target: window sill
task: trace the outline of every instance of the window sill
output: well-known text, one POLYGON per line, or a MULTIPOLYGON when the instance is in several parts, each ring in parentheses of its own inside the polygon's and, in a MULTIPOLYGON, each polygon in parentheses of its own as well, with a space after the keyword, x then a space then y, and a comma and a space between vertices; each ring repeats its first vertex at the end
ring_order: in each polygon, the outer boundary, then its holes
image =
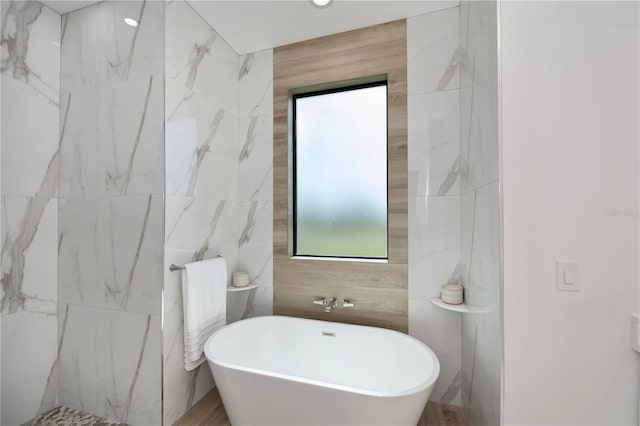
POLYGON ((325 261, 351 262, 362 263, 372 263, 385 264, 389 263, 388 259, 378 259, 356 258, 350 258, 330 257, 308 256, 292 256, 288 259, 297 260, 325 261))

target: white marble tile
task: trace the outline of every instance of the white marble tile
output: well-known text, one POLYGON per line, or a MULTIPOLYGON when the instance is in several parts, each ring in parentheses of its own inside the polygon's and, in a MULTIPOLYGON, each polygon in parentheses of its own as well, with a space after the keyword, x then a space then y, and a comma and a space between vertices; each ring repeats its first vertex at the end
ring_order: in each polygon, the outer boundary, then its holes
POLYGON ((485 315, 467 315, 463 317, 462 334, 462 364, 463 368, 462 393, 462 405, 466 408, 469 420, 475 424, 499 424, 500 412, 500 357, 501 345, 499 319, 498 315, 485 315))
POLYGON ((470 0, 461 0, 459 11, 459 19, 458 17, 460 31, 459 32, 459 40, 460 56, 459 60, 460 70, 460 84, 461 88, 470 86, 472 73, 468 66, 470 65, 468 56, 470 37, 469 14, 470 0))
POLYGON ((103 110, 108 94, 106 88, 82 91, 62 96, 61 101, 60 175, 59 192, 61 197, 93 196, 106 194, 105 181, 106 162, 105 153, 105 142, 107 135, 105 116, 103 110))
POLYGON ((269 287, 273 285, 273 202, 253 202, 241 202, 239 215, 240 219, 238 232, 239 240, 238 270, 249 272, 250 282, 269 287))
POLYGON ((194 370, 186 371, 184 367, 183 324, 182 310, 180 306, 180 312, 165 316, 163 333, 164 351, 163 377, 164 385, 164 418, 165 424, 172 424, 185 413, 214 386, 214 382, 208 364, 204 363, 194 370))
POLYGON ((35 91, 55 105, 59 103, 60 59, 60 34, 61 28, 60 15, 36 1, 2 1, 1 6, 2 17, 1 52, 1 71, 3 75, 26 83, 35 91))
POLYGON ((236 75, 238 56, 235 52, 226 42, 223 38, 218 35, 209 52, 210 58, 204 58, 199 69, 207 71, 196 79, 192 89, 196 92, 211 98, 212 101, 220 105, 224 105, 234 116, 238 116, 238 83, 236 75))
POLYGON ((469 2, 460 7, 460 24, 461 28, 460 43, 461 53, 460 57, 461 85, 466 86, 473 84, 484 86, 495 86, 497 82, 497 25, 496 2, 483 3, 469 2))
POLYGON ((105 238, 108 203, 104 198, 61 199, 59 203, 59 281, 58 288, 60 302, 99 307, 104 306, 105 296, 105 277, 104 262, 107 256, 105 238))
POLYGON ((459 197, 455 196, 441 197, 409 198, 409 298, 424 300, 439 296, 441 286, 449 282, 457 282, 460 278, 458 264, 460 260, 460 212, 459 197))
MULTIPOLYGON (((221 255, 227 260, 227 267, 230 272, 236 270, 238 261, 239 209, 237 201, 239 197, 238 124, 238 99, 237 54, 194 11, 186 2, 180 0, 167 4, 166 73, 166 164, 167 198, 166 205, 164 355, 164 424, 172 424, 213 387, 213 379, 206 363, 190 373, 184 370, 183 351, 183 321, 181 283, 181 273, 168 272, 169 263, 182 264, 221 255)), ((227 316, 234 316, 233 298, 228 297, 227 316)))
POLYGON ((477 324, 475 318, 468 315, 462 319, 461 336, 461 355, 462 377, 461 395, 462 405, 465 409, 466 414, 470 415, 470 395, 471 381, 473 377, 474 365, 477 354, 477 324))
POLYGON ((165 66, 167 79, 173 80, 210 101, 214 105, 223 106, 237 117, 238 104, 237 54, 233 50, 184 0, 177 0, 168 4, 166 11, 166 61, 165 66))
POLYGON ((226 318, 227 324, 230 324, 237 321, 241 319, 242 315, 242 311, 241 300, 239 292, 227 292, 226 318))
POLYGON ((460 198, 461 213, 460 217, 461 247, 461 255, 460 272, 463 282, 468 280, 471 261, 472 245, 474 234, 474 225, 476 202, 476 195, 475 191, 463 193, 460 198))
POLYGON ((239 126, 238 145, 239 151, 239 196, 242 201, 264 201, 273 200, 273 118, 270 114, 261 116, 253 116, 249 118, 239 119, 239 126))
POLYGON ((461 193, 470 191, 472 187, 469 182, 469 172, 470 166, 469 161, 471 134, 470 135, 471 125, 471 100, 473 88, 470 86, 463 86, 460 90, 460 189, 461 193))
POLYGON ((29 299, 56 301, 58 292, 57 285, 58 231, 58 203, 56 199, 2 196, 2 203, 2 315, 24 310, 29 299))
POLYGON ((151 76, 106 87, 76 92, 62 97, 60 168, 60 192, 62 196, 126 195, 162 193, 163 181, 163 84, 161 76, 151 76))
POLYGON ((38 92, 31 86, 21 81, 12 79, 2 75, 2 130, 2 195, 17 195, 51 197, 57 194, 59 137, 59 99, 54 103, 38 92), (33 124, 35 119, 37 125, 33 124))
POLYGON ((170 391, 169 397, 165 399, 165 419, 168 412, 179 411, 169 424, 171 424, 187 410, 181 411, 184 407, 177 407, 177 402, 185 393, 188 372, 184 368, 183 356, 184 350, 183 341, 184 337, 183 330, 184 323, 182 297, 181 271, 168 271, 168 264, 183 265, 192 261, 193 251, 166 250, 165 257, 164 308, 163 331, 164 386, 165 392, 170 391))
POLYGON ((177 82, 168 79, 166 83, 167 89, 166 104, 166 187, 167 194, 193 196, 232 200, 238 199, 238 189, 239 181, 238 174, 237 145, 238 134, 237 119, 227 106, 215 104, 197 92, 193 92, 177 82))
POLYGON ((500 421, 500 362, 501 344, 500 279, 498 169, 497 96, 497 32, 495 2, 472 2, 464 1, 460 8, 461 42, 461 193, 461 274, 465 288, 466 303, 473 312, 463 316, 462 329, 463 403, 471 424, 494 424, 500 421))
POLYGON ((239 319, 243 319, 261 316, 266 316, 273 315, 273 287, 265 285, 261 285, 255 289, 244 292, 239 292, 238 297, 238 301, 240 317, 239 319))
POLYGON ((463 236, 462 242, 463 264, 462 275, 465 288, 466 303, 473 309, 495 311, 500 309, 500 285, 500 237, 498 183, 494 183, 478 189, 463 198, 462 206, 465 211, 465 220, 462 226, 463 236))
POLYGON ((163 151, 164 141, 163 118, 163 80, 161 74, 112 85, 106 99, 106 104, 100 109, 105 115, 105 125, 106 179, 106 192, 113 195, 161 194, 163 190, 163 151))
POLYGON ((161 423, 161 329, 159 316, 106 310, 105 328, 106 349, 105 360, 106 416, 124 423, 156 425, 161 423))
POLYGON ((487 184, 496 180, 499 172, 498 143, 497 42, 495 4, 472 2, 461 7, 461 20, 464 30, 461 44, 461 190, 467 191, 487 184))
POLYGON ((245 118, 256 116, 262 116, 272 114, 273 110, 273 50, 269 49, 245 55, 239 56, 237 77, 239 81, 239 118, 245 118))
POLYGON ((430 400, 448 404, 459 405, 461 400, 461 381, 460 377, 461 361, 460 355, 461 351, 461 314, 443 310, 424 300, 409 299, 409 334, 423 342, 434 351, 440 363, 440 375, 430 396, 430 400))
POLYGON ((499 154, 497 116, 497 90, 489 86, 474 85, 469 89, 462 90, 461 105, 471 105, 462 108, 461 120, 461 191, 466 191, 483 186, 498 179, 499 173, 499 154))
POLYGON ((409 196, 417 197, 451 195, 456 195, 460 193, 460 133, 459 90, 449 90, 447 91, 412 96, 408 97, 408 152, 409 196))
POLYGON ((100 31, 99 8, 96 4, 68 13, 62 17, 60 79, 60 91, 64 94, 84 89, 99 87, 106 82, 107 59, 104 47, 105 43, 104 32, 100 31))
POLYGON ((58 330, 60 343, 58 369, 59 373, 58 384, 58 392, 59 404, 96 415, 105 416, 105 388, 107 378, 105 374, 105 314, 103 310, 89 307, 59 304, 59 323, 58 330))
POLYGON ((407 60, 408 94, 412 95, 457 88, 459 87, 459 60, 458 7, 444 10, 407 19, 407 60))
POLYGON ((61 73, 61 93, 69 93, 84 89, 95 88, 111 83, 135 79, 161 73, 163 68, 164 54, 162 41, 164 36, 164 2, 144 1, 105 1, 72 12, 63 16, 62 26, 61 73), (123 22, 125 17, 132 18, 138 22, 138 26, 132 27, 123 22))
POLYGON ((168 267, 172 264, 180 266, 194 261, 195 250, 166 250, 164 257, 164 266, 163 270, 164 278, 164 287, 163 285, 164 294, 163 299, 165 316, 174 315, 182 316, 182 271, 170 271, 168 267))
POLYGON ((54 407, 55 401, 47 392, 50 383, 55 382, 56 377, 55 364, 57 357, 57 321, 56 314, 57 308, 55 302, 43 302, 36 311, 25 311, 2 317, 1 329, 2 351, 1 371, 2 379, 1 388, 2 402, 2 411, 0 421, 3 425, 19 425, 31 419, 40 413, 54 407))
MULTIPOLYGON (((185 0, 179 0, 168 3, 166 13, 166 32, 167 36, 165 40, 166 48, 166 73, 168 78, 176 79, 183 73, 187 73, 180 81, 186 82, 189 72, 189 66, 191 55, 200 53, 198 48, 205 50, 197 59, 201 61, 203 56, 207 53, 207 49, 216 37, 215 31, 204 22, 185 0)), ((193 71, 196 75, 189 79, 190 84, 196 76, 199 63, 195 63, 196 67, 193 71)))
MULTIPOLYGON (((199 198, 167 196, 166 203, 166 217, 165 248, 173 250, 195 250, 194 260, 199 260, 221 255, 227 260, 227 267, 229 271, 236 270, 238 258, 238 241, 237 233, 239 216, 238 203, 231 201, 221 201, 199 198)), ((228 284, 232 283, 229 276, 228 284)))
POLYGON ((105 258, 102 264, 105 269, 105 307, 112 309, 160 315, 161 309, 163 234, 163 216, 164 208, 162 196, 157 195, 149 196, 131 196, 110 198, 107 202, 107 213, 105 258))
POLYGON ((107 59, 106 79, 110 82, 125 81, 162 73, 164 64, 164 51, 162 41, 164 37, 164 1, 105 1, 98 4, 100 30, 104 31, 105 49, 103 53, 107 59), (133 19, 139 24, 133 27, 124 22, 125 17, 133 19))

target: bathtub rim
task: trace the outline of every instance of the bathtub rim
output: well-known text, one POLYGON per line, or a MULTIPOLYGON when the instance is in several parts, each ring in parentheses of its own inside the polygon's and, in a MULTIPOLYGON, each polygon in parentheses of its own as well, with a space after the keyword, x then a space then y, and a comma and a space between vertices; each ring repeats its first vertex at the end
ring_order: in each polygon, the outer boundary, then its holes
POLYGON ((440 372, 440 363, 438 358, 431 348, 416 338, 407 334, 394 330, 378 327, 347 323, 335 322, 305 318, 293 317, 281 315, 271 315, 273 316, 254 317, 241 320, 235 322, 227 325, 215 331, 207 340, 204 347, 205 356, 208 362, 224 368, 286 380, 310 385, 338 390, 361 395, 388 398, 403 397, 417 394, 433 387, 438 379, 440 372), (211 356, 209 347, 215 336, 227 329, 248 321, 260 320, 265 318, 289 318, 298 321, 315 322, 368 328, 385 330, 385 331, 398 334, 410 339, 417 343, 426 350, 433 362, 433 368, 429 377, 422 383, 416 386, 397 392, 392 393, 375 391, 330 383, 324 381, 316 380, 253 368, 241 366, 216 360, 211 356))

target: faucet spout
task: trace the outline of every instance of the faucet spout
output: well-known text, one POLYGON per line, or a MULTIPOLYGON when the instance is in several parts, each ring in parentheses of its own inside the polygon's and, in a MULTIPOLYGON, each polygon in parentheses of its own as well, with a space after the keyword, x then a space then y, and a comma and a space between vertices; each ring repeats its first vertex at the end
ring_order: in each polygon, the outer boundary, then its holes
POLYGON ((336 308, 337 302, 337 298, 333 297, 327 302, 325 309, 326 314, 327 313, 330 313, 335 306, 336 308))

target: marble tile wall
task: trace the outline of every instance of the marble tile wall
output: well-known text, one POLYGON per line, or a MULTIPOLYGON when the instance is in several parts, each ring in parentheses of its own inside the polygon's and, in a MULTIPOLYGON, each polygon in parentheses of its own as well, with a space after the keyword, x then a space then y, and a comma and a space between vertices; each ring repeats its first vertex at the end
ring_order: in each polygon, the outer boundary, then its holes
POLYGON ((159 424, 161 420, 161 347, 160 322, 161 316, 164 219, 164 48, 158 41, 164 38, 164 3, 145 1, 105 1, 62 16, 60 90, 60 156, 58 224, 58 333, 59 337, 58 384, 59 404, 130 424, 159 424), (124 23, 124 17, 134 18, 140 25, 134 28, 124 23))
POLYGON ((239 257, 238 268, 249 273, 251 282, 259 285, 258 289, 237 294, 238 310, 240 318, 245 318, 263 315, 272 315, 273 311, 273 75, 273 51, 271 49, 240 56, 238 64, 239 94, 239 143, 238 148, 240 199, 239 257))
POLYGON ((460 182, 459 61, 458 6, 407 19, 409 137, 408 144, 409 190, 409 334, 419 339, 432 348, 438 357, 441 365, 440 377, 431 395, 432 400, 448 404, 460 405, 461 367, 461 314, 443 310, 431 304, 430 299, 439 296, 441 284, 460 281, 460 182))
POLYGON ((499 169, 497 63, 497 17, 495 1, 463 1, 460 7, 460 72, 461 182, 461 275, 467 304, 472 313, 463 316, 462 325, 462 404, 466 409, 471 424, 500 424, 500 393, 502 344, 501 338, 500 216, 498 175, 499 169))
POLYGON ((229 293, 227 300, 227 322, 259 315, 270 315, 272 311, 272 56, 271 50, 240 56, 183 0, 167 3, 166 36, 166 102, 165 106, 166 150, 166 211, 164 289, 164 424, 172 424, 213 387, 213 380, 206 364, 191 372, 185 372, 183 362, 181 275, 167 270, 170 263, 181 264, 220 255, 226 258, 229 271, 241 270, 249 272, 252 283, 260 284, 257 289, 246 292, 229 293))
POLYGON ((1 16, 1 118, 1 184, 0 199, 2 215, 0 227, 1 231, 1 362, 0 371, 1 380, 0 424, 20 424, 56 405, 57 359, 57 246, 59 145, 58 131, 61 21, 59 15, 36 1, 3 1, 0 6, 1 16))
MULTIPOLYGON (((166 201, 164 280, 164 328, 163 350, 164 424, 173 424, 215 385, 207 363, 188 373, 184 368, 182 289, 181 273, 168 271, 169 264, 175 263, 179 265, 220 255, 226 259, 230 282, 232 272, 238 269, 240 228, 242 223, 240 198, 238 148, 239 121, 238 54, 183 0, 166 3, 165 67, 166 201)), ((227 301, 227 318, 229 322, 239 319, 237 295, 229 294, 227 301)))

